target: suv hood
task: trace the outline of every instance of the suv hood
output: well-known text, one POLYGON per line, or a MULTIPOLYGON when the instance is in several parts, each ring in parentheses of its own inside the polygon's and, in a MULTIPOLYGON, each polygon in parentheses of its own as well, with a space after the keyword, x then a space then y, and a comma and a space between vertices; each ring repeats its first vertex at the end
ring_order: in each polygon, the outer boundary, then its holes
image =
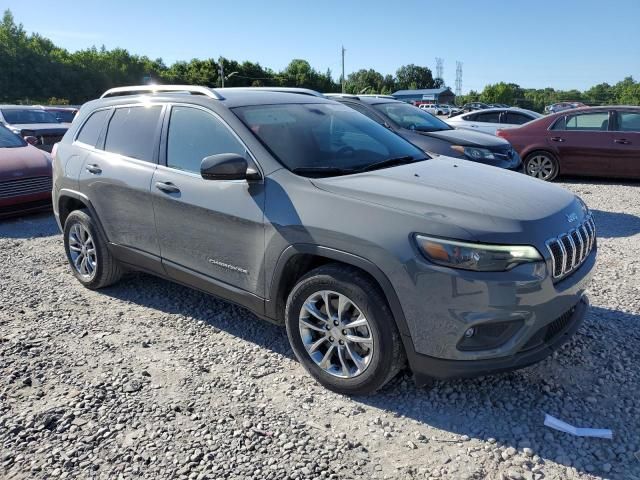
POLYGON ((468 161, 441 156, 437 158, 412 164, 365 173, 311 180, 316 187, 337 194, 425 218, 423 233, 441 236, 458 235, 460 228, 468 234, 463 240, 493 243, 536 245, 542 251, 545 241, 571 229, 578 223, 569 223, 567 215, 574 213, 580 222, 586 213, 583 203, 572 193, 555 185, 521 174, 468 161))
POLYGON ((457 129, 452 129, 450 130, 444 130, 433 132, 422 132, 416 131, 418 134, 439 139, 458 145, 476 147, 492 148, 499 147, 505 147, 509 145, 509 142, 503 139, 487 133, 457 129))

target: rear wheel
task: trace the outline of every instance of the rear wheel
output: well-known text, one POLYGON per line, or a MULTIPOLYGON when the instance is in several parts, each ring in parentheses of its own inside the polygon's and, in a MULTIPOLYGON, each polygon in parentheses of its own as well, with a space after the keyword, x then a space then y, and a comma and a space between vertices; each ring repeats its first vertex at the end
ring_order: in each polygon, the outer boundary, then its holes
POLYGON ((107 248, 107 244, 96 227, 93 218, 84 210, 76 210, 71 212, 65 221, 64 230, 64 243, 66 254, 74 276, 86 287, 92 289, 100 289, 116 282, 122 277, 122 270, 107 248))
POLYGON ((326 388, 344 394, 367 394, 375 391, 383 386, 398 373, 404 364, 405 358, 399 334, 393 318, 380 289, 369 277, 350 267, 334 264, 321 267, 310 272, 299 281, 289 296, 285 312, 288 337, 296 357, 313 377, 326 388))
POLYGON ((557 176, 559 172, 559 167, 556 157, 549 153, 542 151, 536 151, 527 156, 524 163, 525 171, 530 176, 541 179, 541 180, 550 181, 554 180, 557 176))

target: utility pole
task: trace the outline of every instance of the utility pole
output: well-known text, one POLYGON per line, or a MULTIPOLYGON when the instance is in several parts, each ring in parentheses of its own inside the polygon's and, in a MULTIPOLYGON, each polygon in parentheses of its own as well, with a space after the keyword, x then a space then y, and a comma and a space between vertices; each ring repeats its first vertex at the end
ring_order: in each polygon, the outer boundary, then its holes
POLYGON ((221 88, 224 88, 224 80, 225 80, 224 76, 224 72, 223 57, 219 57, 219 64, 218 62, 219 69, 219 73, 221 80, 221 88))
POLYGON ((436 78, 441 78, 439 79, 444 80, 443 77, 443 69, 444 59, 440 57, 436 57, 436 78))
POLYGON ((342 88, 342 93, 345 93, 345 65, 344 61, 345 57, 345 52, 346 50, 343 45, 341 50, 342 56, 342 80, 341 84, 342 88))
POLYGON ((462 93, 462 69, 463 63, 459 61, 456 61, 456 70, 455 91, 455 95, 459 97, 462 93))

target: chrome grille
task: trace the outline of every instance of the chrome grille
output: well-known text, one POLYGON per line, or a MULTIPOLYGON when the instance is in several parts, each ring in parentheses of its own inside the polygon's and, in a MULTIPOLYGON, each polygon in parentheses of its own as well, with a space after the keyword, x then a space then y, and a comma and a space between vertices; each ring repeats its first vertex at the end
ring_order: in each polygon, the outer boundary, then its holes
POLYGON ((50 191, 52 190, 52 178, 48 176, 42 176, 38 177, 23 178, 1 182, 0 183, 0 199, 29 195, 50 191))
POLYGON ((552 261, 553 277, 555 281, 565 277, 580 267, 596 244, 596 230, 594 220, 590 215, 582 223, 574 229, 555 238, 550 239, 545 243, 551 255, 552 261))

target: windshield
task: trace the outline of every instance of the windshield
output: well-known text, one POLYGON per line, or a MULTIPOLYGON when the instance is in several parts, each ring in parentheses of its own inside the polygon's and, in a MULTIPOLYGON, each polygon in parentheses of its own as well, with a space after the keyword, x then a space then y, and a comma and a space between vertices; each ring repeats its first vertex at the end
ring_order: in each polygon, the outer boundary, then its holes
POLYGON ((26 146, 26 142, 21 138, 17 135, 12 132, 5 127, 0 124, 0 148, 13 148, 26 146))
POLYGON ((430 114, 420 109, 405 103, 394 102, 390 103, 374 104, 373 107, 391 120, 400 127, 423 132, 431 132, 452 129, 449 125, 430 114))
POLYGON ((284 104, 250 106, 234 108, 234 112, 243 122, 275 156, 288 169, 303 175, 325 176, 352 173, 358 170, 362 171, 379 164, 380 168, 413 161, 426 158, 424 153, 391 131, 345 105, 335 104, 284 104))
POLYGON ((77 111, 71 110, 60 110, 58 111, 50 111, 56 118, 59 122, 67 123, 71 123, 76 115, 77 111))
POLYGON ((30 124, 59 123, 56 117, 52 114, 46 111, 38 109, 21 109, 12 108, 8 109, 2 109, 2 114, 4 117, 7 124, 30 124))

